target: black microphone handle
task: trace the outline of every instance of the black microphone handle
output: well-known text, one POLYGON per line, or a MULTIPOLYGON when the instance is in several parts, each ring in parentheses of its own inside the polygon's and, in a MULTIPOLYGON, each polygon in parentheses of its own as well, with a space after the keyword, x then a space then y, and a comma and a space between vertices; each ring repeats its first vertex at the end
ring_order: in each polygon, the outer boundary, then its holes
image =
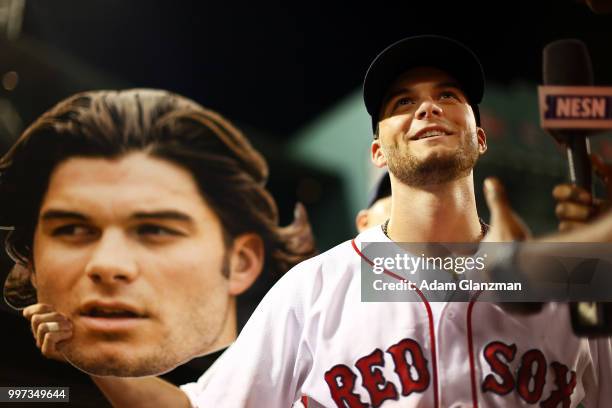
MULTIPOLYGON (((584 337, 589 337, 608 336, 612 335, 612 303, 608 302, 570 302, 570 314, 573 331, 579 336, 584 337)), ((580 135, 571 135, 567 141, 567 149, 570 178, 571 182, 585 189, 592 194, 592 173, 590 161, 590 146, 588 136, 580 135)))
POLYGON ((580 135, 572 135, 567 138, 567 151, 570 182, 585 189, 587 191, 592 194, 592 168, 589 155, 590 155, 590 148, 588 136, 580 135))

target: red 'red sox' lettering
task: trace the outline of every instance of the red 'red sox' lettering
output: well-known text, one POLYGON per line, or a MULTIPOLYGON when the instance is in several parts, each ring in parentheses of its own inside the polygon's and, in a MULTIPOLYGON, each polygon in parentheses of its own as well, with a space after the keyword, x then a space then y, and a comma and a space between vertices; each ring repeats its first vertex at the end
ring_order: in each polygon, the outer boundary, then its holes
POLYGON ((429 372, 427 366, 427 361, 424 356, 419 344, 415 341, 411 339, 405 339, 390 347, 387 351, 392 355, 395 366, 395 371, 399 376, 402 386, 402 396, 407 396, 414 392, 422 392, 426 390, 429 385, 429 372), (418 374, 417 380, 412 378, 410 372, 411 365, 407 363, 406 356, 407 351, 412 356, 413 366, 418 374))
POLYGON ((567 379, 568 368, 565 366, 557 362, 552 362, 551 366, 555 373, 555 382, 557 389, 551 393, 548 399, 542 402, 541 405, 544 408, 556 408, 560 402, 563 408, 569 408, 571 404, 570 397, 576 385, 576 372, 571 371, 569 382, 567 379))
MULTIPOLYGON (((536 349, 529 350, 522 355, 519 369, 515 381, 509 365, 514 359, 516 352, 516 346, 495 341, 488 344, 483 351, 483 355, 494 373, 502 378, 502 383, 498 382, 492 374, 487 375, 482 384, 482 392, 491 392, 501 395, 505 395, 515 388, 520 397, 529 404, 534 404, 541 400, 546 382, 547 361, 543 353, 536 349)), ((576 373, 572 370, 568 381, 567 376, 569 370, 567 366, 553 361, 550 365, 554 374, 556 390, 552 390, 548 398, 539 404, 545 408, 552 408, 560 405, 565 408, 571 405, 571 396, 576 385, 576 373)))
POLYGON ((503 379, 500 384, 495 378, 494 375, 490 374, 486 376, 482 385, 483 391, 491 391, 501 395, 507 394, 513 390, 515 383, 511 372, 507 364, 500 360, 499 355, 503 356, 508 363, 514 359, 516 352, 516 347, 514 344, 510 346, 500 342, 491 342, 485 349, 483 353, 493 372, 503 379))
MULTIPOLYGON (((399 400, 401 387, 401 397, 406 397, 414 393, 422 393, 428 391, 431 376, 429 371, 428 362, 419 343, 412 339, 406 338, 389 347, 386 352, 391 358, 397 378, 386 378, 382 369, 385 365, 385 354, 381 349, 377 349, 356 361, 353 368, 343 364, 336 365, 325 373, 325 380, 329 388, 331 396, 338 408, 351 408, 380 407, 386 400, 399 400), (369 401, 364 401, 355 388, 360 375, 363 388, 368 392, 369 401)), ((492 372, 484 377, 481 387, 483 393, 489 392, 504 396, 515 391, 522 400, 529 404, 538 404, 544 408, 570 407, 572 395, 576 385, 576 373, 561 363, 554 361, 549 364, 554 377, 554 388, 544 400, 548 365, 545 355, 539 349, 531 349, 520 355, 520 364, 514 375, 510 365, 517 357, 517 348, 515 344, 509 345, 499 341, 493 341, 486 345, 482 353, 492 372)))
POLYGON ((349 367, 341 364, 333 367, 325 373, 325 380, 330 388, 331 395, 338 407, 345 407, 345 404, 352 408, 368 408, 367 404, 362 403, 358 395, 353 392, 356 376, 349 367))
POLYGON ((380 349, 376 349, 373 353, 358 360, 355 365, 360 372, 363 379, 363 385, 367 390, 371 398, 371 405, 375 408, 379 407, 384 401, 390 399, 397 400, 398 396, 397 391, 393 383, 386 382, 381 370, 374 367, 384 367, 384 358, 383 353, 380 349))
MULTIPOLYGON (((405 339, 390 347, 387 351, 391 356, 402 385, 402 396, 407 396, 414 392, 423 392, 428 388, 430 376, 426 360, 419 344, 411 339, 405 339), (411 376, 410 369, 414 368, 417 374, 415 379, 411 376), (410 354, 412 363, 408 363, 407 354, 410 354)), ((386 400, 395 400, 399 398, 395 385, 387 381, 379 367, 384 367, 384 354, 379 348, 370 354, 359 359, 355 364, 363 379, 363 386, 367 390, 373 407, 378 407, 386 400)), ((347 407, 354 408, 368 407, 354 391, 356 375, 350 368, 344 365, 336 365, 325 373, 325 380, 329 387, 332 398, 338 407, 343 408, 347 407)))
POLYGON ((543 390, 545 384, 546 368, 546 360, 542 352, 534 349, 526 352, 521 359, 521 365, 518 373, 517 390, 522 399, 528 403, 532 404, 538 402, 542 396, 543 390), (533 388, 531 389, 528 387, 533 377, 533 388), (534 372, 534 366, 536 366, 535 374, 531 374, 534 372))

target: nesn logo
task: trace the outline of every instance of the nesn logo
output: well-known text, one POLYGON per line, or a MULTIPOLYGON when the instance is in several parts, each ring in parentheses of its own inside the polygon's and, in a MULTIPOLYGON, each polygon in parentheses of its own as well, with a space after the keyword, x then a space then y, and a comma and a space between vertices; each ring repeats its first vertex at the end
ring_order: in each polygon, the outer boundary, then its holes
POLYGON ((612 113, 611 106, 612 98, 607 96, 593 95, 546 95, 546 108, 544 114, 544 119, 564 119, 568 120, 577 119, 588 119, 601 120, 612 119, 612 113))

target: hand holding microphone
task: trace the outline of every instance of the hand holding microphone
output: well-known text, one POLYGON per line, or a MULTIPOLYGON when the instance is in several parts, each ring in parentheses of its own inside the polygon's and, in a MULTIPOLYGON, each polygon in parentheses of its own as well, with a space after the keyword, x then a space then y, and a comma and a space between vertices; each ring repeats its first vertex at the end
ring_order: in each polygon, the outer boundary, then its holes
POLYGON ((581 187, 574 184, 567 183, 558 185, 553 190, 552 194, 557 203, 555 209, 555 213, 559 221, 559 231, 569 231, 581 227, 601 215, 609 209, 612 202, 612 166, 606 164, 600 156, 594 154, 590 156, 594 171, 604 184, 606 189, 606 199, 600 199, 591 195, 588 191, 581 187))

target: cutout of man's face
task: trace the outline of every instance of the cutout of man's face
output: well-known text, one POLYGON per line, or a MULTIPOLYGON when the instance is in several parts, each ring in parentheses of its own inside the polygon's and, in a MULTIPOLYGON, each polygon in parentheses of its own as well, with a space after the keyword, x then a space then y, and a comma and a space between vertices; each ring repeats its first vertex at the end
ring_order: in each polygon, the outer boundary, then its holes
POLYGON ((168 370, 196 355, 226 345, 235 329, 227 316, 235 311, 228 292, 228 261, 220 220, 204 200, 192 175, 179 165, 141 153, 133 153, 114 160, 99 158, 70 158, 59 164, 51 175, 48 189, 42 202, 34 238, 33 277, 39 302, 50 304, 70 319, 73 325, 73 337, 57 346, 68 360, 78 368, 95 375, 136 376, 157 374, 168 370))

